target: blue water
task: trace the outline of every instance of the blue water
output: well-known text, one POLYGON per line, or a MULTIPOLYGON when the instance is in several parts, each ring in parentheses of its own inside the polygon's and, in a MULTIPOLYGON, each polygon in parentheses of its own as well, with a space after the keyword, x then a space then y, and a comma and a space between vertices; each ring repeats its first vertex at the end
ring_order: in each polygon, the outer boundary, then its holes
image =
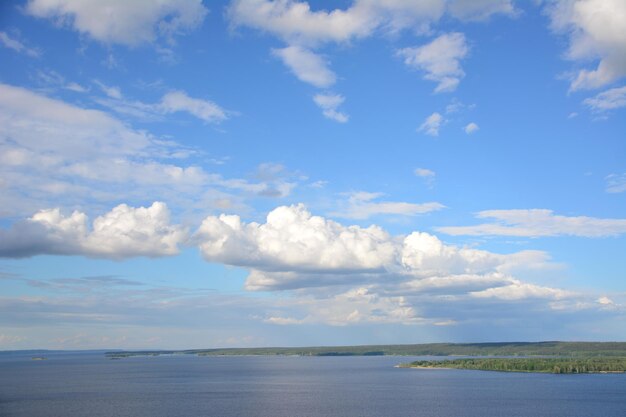
POLYGON ((64 417, 99 417, 220 416, 314 417, 467 416, 485 417, 503 416, 626 417, 626 374, 580 375, 523 374, 457 370, 422 370, 393 368, 395 364, 417 359, 406 357, 214 357, 178 356, 138 357, 119 360, 107 360, 102 353, 49 354, 46 361, 32 361, 29 355, 0 355, 0 416, 21 417, 55 416, 64 417))

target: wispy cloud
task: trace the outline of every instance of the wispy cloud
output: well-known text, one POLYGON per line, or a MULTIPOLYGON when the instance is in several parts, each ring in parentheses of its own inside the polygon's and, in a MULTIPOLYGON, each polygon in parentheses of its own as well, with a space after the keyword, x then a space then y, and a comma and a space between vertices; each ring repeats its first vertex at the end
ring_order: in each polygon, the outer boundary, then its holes
POLYGON ((5 47, 13 50, 19 53, 22 53, 34 58, 37 58, 41 56, 41 52, 39 49, 27 47, 24 43, 19 40, 12 37, 6 32, 0 32, 0 44, 5 47))
POLYGON ((610 174, 605 178, 606 182, 606 192, 611 193, 620 193, 626 191, 626 172, 621 174, 610 174))
POLYGON ((477 218, 487 218, 494 219, 494 222, 470 226, 451 226, 435 228, 440 232, 452 235, 465 235, 480 236, 484 235, 503 236, 537 237, 560 236, 598 237, 617 236, 626 233, 626 219, 597 218, 584 216, 571 217, 554 214, 551 210, 541 209, 517 209, 515 210, 492 210, 482 211, 477 214, 477 218))
POLYGON ((598 94, 595 97, 586 99, 582 102, 592 110, 596 112, 603 112, 616 109, 623 107, 626 107, 626 86, 607 90, 598 94))
POLYGON ((335 216, 350 219, 366 219, 378 215, 390 215, 413 216, 440 210, 446 207, 438 202, 415 203, 392 201, 382 201, 378 200, 385 194, 380 193, 360 192, 348 193, 348 198, 347 202, 341 204, 343 207, 331 213, 335 216))

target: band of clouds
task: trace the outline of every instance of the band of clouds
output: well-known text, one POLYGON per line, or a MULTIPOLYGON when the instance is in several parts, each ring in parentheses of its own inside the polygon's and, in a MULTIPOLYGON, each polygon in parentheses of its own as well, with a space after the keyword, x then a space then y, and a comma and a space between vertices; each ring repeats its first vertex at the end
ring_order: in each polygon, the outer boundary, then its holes
MULTIPOLYGON (((206 261, 246 268, 250 271, 244 287, 251 291, 290 291, 291 296, 260 307, 258 320, 277 325, 323 324, 337 326, 361 323, 397 323, 409 325, 455 325, 483 303, 519 303, 554 312, 620 308, 607 296, 593 298, 576 292, 522 281, 512 274, 525 269, 550 270, 556 268, 545 252, 531 251, 503 254, 446 244, 432 234, 417 231, 404 235, 392 235, 379 226, 344 225, 328 218, 312 215, 303 205, 281 206, 269 212, 264 223, 245 222, 237 215, 207 216, 193 234, 186 228, 172 223, 165 203, 155 202, 151 206, 134 208, 123 204, 89 222, 86 214, 78 211, 66 216, 57 209, 40 211, 28 219, 15 223, 9 230, 0 230, 0 257, 22 257, 40 254, 73 255, 113 259, 125 259, 138 256, 159 257, 176 255, 182 246, 197 246, 206 261)), ((115 285, 127 285, 116 281, 115 285)))
MULTIPOLYGON (((22 88, 0 83, 0 170, 3 180, 3 192, 0 196, 0 214, 13 216, 52 205, 71 206, 79 201, 103 202, 163 199, 201 203, 203 208, 218 206, 221 210, 230 208, 245 196, 281 197, 289 194, 298 181, 295 175, 283 170, 270 178, 255 180, 224 177, 187 161, 199 151, 181 145, 171 138, 163 139, 144 130, 136 129, 109 113, 99 110, 81 107, 22 88)), ((158 102, 149 104, 125 100, 120 90, 109 86, 103 86, 110 94, 121 99, 109 98, 107 104, 121 113, 133 111, 151 115, 161 115, 184 111, 194 115, 206 123, 218 123, 230 113, 218 107, 210 101, 194 98, 179 90, 168 91, 158 102)))

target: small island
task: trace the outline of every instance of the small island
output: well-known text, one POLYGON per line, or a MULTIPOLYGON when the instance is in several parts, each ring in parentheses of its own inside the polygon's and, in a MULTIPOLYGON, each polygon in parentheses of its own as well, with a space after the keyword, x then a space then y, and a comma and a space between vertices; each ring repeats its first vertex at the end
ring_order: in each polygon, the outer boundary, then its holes
POLYGON ((563 357, 555 358, 535 357, 533 358, 470 358, 446 360, 422 360, 399 365, 402 368, 433 369, 458 369, 492 371, 509 372, 521 372, 567 374, 600 373, 626 373, 626 357, 604 357, 570 358, 563 357))

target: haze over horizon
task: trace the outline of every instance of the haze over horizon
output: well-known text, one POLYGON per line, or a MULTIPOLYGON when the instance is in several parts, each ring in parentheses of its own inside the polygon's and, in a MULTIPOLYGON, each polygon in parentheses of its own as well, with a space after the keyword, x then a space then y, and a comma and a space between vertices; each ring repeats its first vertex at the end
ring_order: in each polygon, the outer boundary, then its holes
POLYGON ((120 349, 401 344, 447 342, 571 340, 625 341, 626 333, 626 2, 619 0, 470 1, 462 0, 395 1, 349 0, 331 2, 291 0, 199 0, 125 1, 27 0, 0 4, 0 223, 0 349, 120 349))

